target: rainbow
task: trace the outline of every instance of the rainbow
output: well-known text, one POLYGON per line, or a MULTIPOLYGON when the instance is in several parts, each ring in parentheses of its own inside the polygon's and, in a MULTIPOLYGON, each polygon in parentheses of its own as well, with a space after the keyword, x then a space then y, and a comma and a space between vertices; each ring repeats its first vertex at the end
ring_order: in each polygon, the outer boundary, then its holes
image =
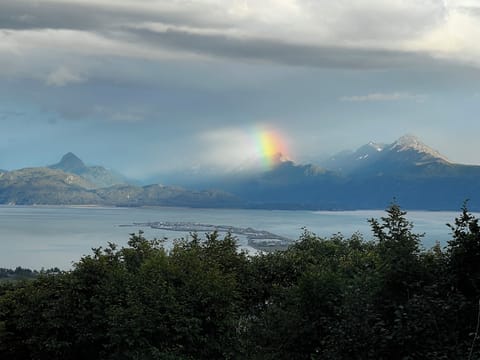
POLYGON ((280 160, 285 158, 288 154, 287 149, 285 142, 283 138, 277 131, 263 129, 255 132, 256 143, 257 153, 263 164, 265 168, 272 169, 280 160))

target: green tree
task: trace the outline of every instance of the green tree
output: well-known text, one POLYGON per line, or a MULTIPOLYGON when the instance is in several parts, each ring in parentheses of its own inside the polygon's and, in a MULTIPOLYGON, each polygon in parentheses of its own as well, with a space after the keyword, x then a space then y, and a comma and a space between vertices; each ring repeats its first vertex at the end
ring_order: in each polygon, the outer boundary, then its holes
POLYGON ((413 232, 413 224, 406 217, 406 212, 402 210, 398 204, 392 203, 390 207, 386 209, 387 215, 379 219, 369 219, 374 238, 377 243, 377 249, 379 257, 379 270, 383 276, 382 294, 382 298, 395 304, 403 303, 410 298, 420 288, 422 271, 420 259, 420 241, 424 234, 418 234, 413 232))
POLYGON ((2 358, 29 359, 84 359, 88 358, 107 359, 216 359, 231 358, 239 352, 237 332, 244 302, 243 280, 248 260, 245 254, 237 251, 235 239, 229 235, 222 239, 216 233, 208 235, 205 242, 196 237, 190 241, 179 241, 168 254, 159 242, 146 240, 140 232, 132 235, 127 247, 119 249, 112 243, 105 248, 94 249, 93 254, 82 258, 69 273, 42 274, 37 280, 22 284, 4 291, 0 301, 0 354, 2 358))
POLYGON ((247 335, 250 340, 248 344, 249 358, 262 359, 320 359, 360 358, 365 352, 371 337, 369 322, 372 287, 375 282, 374 266, 376 262, 372 244, 364 242, 357 233, 346 239, 340 233, 328 239, 322 239, 309 232, 304 232, 299 241, 284 251, 254 257, 252 264, 257 281, 261 284, 263 297, 258 298, 258 307, 251 314, 247 335))
POLYGON ((463 206, 461 215, 455 219, 454 225, 446 224, 452 231, 452 240, 449 241, 447 250, 449 255, 449 268, 454 278, 455 284, 462 293, 471 298, 478 298, 480 295, 480 230, 479 219, 469 212, 466 201, 463 206))

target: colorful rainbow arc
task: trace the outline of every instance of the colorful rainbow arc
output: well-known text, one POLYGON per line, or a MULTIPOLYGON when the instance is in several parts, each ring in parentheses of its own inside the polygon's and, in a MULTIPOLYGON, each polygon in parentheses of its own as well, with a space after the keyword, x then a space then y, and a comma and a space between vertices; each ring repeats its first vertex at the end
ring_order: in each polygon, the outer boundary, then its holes
POLYGON ((274 167, 278 163, 280 159, 287 155, 287 150, 284 142, 282 137, 279 133, 272 130, 261 130, 256 133, 257 143, 257 150, 263 162, 265 168, 270 169, 274 167))

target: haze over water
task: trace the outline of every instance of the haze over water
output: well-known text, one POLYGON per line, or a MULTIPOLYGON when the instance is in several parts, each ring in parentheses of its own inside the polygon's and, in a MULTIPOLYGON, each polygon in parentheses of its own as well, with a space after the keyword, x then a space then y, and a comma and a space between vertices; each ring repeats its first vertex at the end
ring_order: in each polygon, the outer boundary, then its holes
MULTIPOLYGON (((378 218, 386 214, 382 211, 351 211, 339 212, 317 211, 304 211, 225 209, 153 208, 54 207, 50 206, 33 207, 27 206, 0 206, 0 267, 12 268, 19 266, 37 269, 57 266, 63 269, 67 269, 84 255, 91 254, 91 248, 105 246, 111 241, 119 245, 126 245, 130 233, 143 230, 147 239, 169 237, 164 246, 171 247, 173 239, 189 236, 184 232, 173 232, 136 226, 130 227, 118 226, 157 221, 180 222, 191 222, 216 225, 228 225, 269 231, 295 240, 301 235, 303 227, 320 236, 325 237, 340 232, 346 236, 358 231, 363 234, 365 240, 372 239, 368 219, 373 217, 378 218)), ((438 240, 443 247, 450 238, 450 229, 444 224, 453 222, 460 212, 441 212, 413 211, 407 213, 407 218, 414 223, 414 232, 426 233, 423 241, 424 247, 429 248, 438 240)), ((254 250, 248 246, 245 238, 239 237, 239 245, 243 248, 254 250)))

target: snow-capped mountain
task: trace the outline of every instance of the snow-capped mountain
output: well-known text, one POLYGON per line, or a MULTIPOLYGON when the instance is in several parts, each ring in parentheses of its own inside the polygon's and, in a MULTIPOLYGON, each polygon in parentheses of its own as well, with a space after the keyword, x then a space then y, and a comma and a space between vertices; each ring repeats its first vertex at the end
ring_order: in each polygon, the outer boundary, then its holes
POLYGON ((336 171, 346 175, 387 174, 405 174, 409 172, 417 172, 428 166, 433 167, 440 165, 448 165, 452 163, 444 156, 424 143, 414 135, 409 134, 401 137, 391 144, 383 144, 374 142, 370 142, 356 150, 348 153, 344 151, 335 155, 321 165, 329 170, 336 171))
POLYGON ((436 150, 435 150, 423 143, 420 139, 413 135, 410 134, 403 136, 389 146, 388 151, 394 152, 402 154, 409 153, 415 153, 418 160, 417 165, 420 165, 431 162, 435 162, 450 163, 450 161, 436 150))
POLYGON ((350 173, 359 167, 366 166, 364 165, 375 161, 381 157, 382 153, 385 148, 384 144, 371 141, 367 144, 362 146, 355 151, 345 150, 336 154, 325 161, 321 162, 319 165, 330 170, 346 174, 350 173))
POLYGON ((305 171, 307 165, 285 164, 243 184, 232 191, 244 199, 262 207, 295 207, 329 209, 360 209, 385 208, 395 197, 403 207, 413 209, 458 209, 465 199, 471 199, 471 208, 480 208, 480 166, 472 166, 452 163, 447 158, 412 135, 405 135, 390 144, 370 142, 354 151, 342 151, 321 164, 320 171, 315 171, 315 176, 305 171))

